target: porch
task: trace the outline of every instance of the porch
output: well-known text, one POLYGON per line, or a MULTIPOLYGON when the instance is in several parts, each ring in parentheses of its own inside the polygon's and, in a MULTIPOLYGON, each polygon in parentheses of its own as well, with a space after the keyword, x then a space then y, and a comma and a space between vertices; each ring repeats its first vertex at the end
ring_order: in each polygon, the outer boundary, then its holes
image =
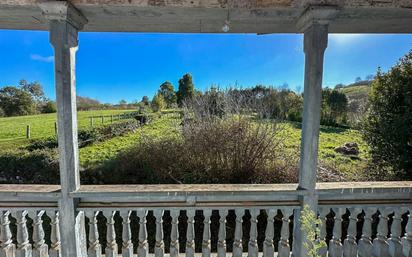
POLYGON ((61 185, 0 185, 0 207, 1 213, 0 256, 8 257, 85 256, 132 256, 145 257, 152 254, 156 257, 167 255, 174 257, 184 253, 187 257, 197 256, 200 252, 202 257, 231 255, 257 257, 288 256, 303 257, 308 255, 299 217, 303 206, 308 206, 317 213, 322 222, 318 238, 328 240, 328 247, 320 250, 322 256, 339 256, 412 257, 412 182, 318 183, 316 181, 323 60, 329 33, 412 33, 412 1, 373 1, 367 0, 327 1, 288 0, 280 1, 217 1, 213 0, 195 1, 74 0, 70 1, 26 0, 7 0, 0 3, 0 29, 50 30, 50 42, 55 50, 55 74, 61 185), (168 32, 221 32, 224 25, 233 33, 303 33, 305 58, 304 107, 299 184, 262 185, 80 185, 77 128, 75 61, 79 31, 168 32))

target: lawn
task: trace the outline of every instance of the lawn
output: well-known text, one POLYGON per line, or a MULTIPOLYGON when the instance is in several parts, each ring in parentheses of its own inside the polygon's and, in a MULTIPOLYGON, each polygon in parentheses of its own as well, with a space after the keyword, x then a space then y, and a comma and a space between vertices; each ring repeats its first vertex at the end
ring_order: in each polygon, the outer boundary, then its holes
MULTIPOLYGON (((54 126, 57 116, 56 112, 51 114, 43 114, 27 116, 0 118, 0 149, 3 150, 22 145, 28 142, 26 138, 26 126, 30 124, 31 136, 32 139, 42 138, 52 136, 55 134, 54 126)), ((79 128, 85 128, 90 126, 90 121, 89 116, 114 115, 132 111, 134 110, 100 110, 96 111, 82 111, 78 112, 78 124, 79 128)), ((94 125, 97 126, 101 125, 101 120, 94 119, 94 125)), ((104 123, 108 123, 111 121, 107 118, 104 123)))
MULTIPOLYGON (((333 169, 337 173, 349 180, 356 180, 360 172, 365 169, 369 157, 367 145, 362 139, 360 132, 355 130, 322 126, 321 128, 319 148, 319 162, 321 167, 325 167, 329 170, 333 169), (360 153, 356 156, 347 156, 333 151, 336 147, 341 146, 348 142, 354 142, 358 144, 360 153)), ((181 120, 176 116, 163 116, 160 118, 156 119, 151 123, 142 127, 135 133, 115 138, 80 149, 80 158, 81 166, 85 168, 93 167, 113 158, 120 152, 125 150, 141 142, 143 135, 150 137, 160 138, 171 133, 176 133, 176 129, 181 120)), ((282 132, 285 142, 285 150, 294 151, 297 155, 299 150, 301 137, 301 129, 299 123, 293 123, 287 122, 282 124, 282 132)))

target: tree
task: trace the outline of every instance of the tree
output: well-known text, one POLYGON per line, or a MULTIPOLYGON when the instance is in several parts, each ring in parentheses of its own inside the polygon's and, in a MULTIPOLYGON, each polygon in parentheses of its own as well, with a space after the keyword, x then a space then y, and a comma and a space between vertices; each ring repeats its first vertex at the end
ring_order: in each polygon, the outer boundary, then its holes
POLYGON ((166 81, 160 85, 160 90, 159 88, 158 94, 162 95, 166 103, 169 108, 173 106, 177 101, 177 97, 172 84, 168 81, 166 81))
POLYGON ((191 74, 187 73, 179 80, 179 87, 177 93, 177 102, 180 106, 186 98, 191 98, 193 97, 195 93, 195 89, 192 78, 191 74))
POLYGON ((141 102, 145 105, 149 105, 149 97, 147 96, 143 96, 141 102))
POLYGON ((412 75, 412 50, 407 54, 394 66, 386 74, 378 70, 376 77, 372 85, 369 97, 368 108, 363 124, 363 135, 365 140, 369 145, 374 167, 377 167, 381 171, 392 171, 395 176, 402 176, 409 179, 412 178, 412 75))
POLYGON ((42 108, 41 112, 44 113, 53 113, 57 112, 57 110, 56 103, 53 101, 47 101, 42 107, 42 108))
POLYGON ((322 92, 322 104, 321 123, 325 125, 335 125, 341 123, 347 123, 348 100, 345 94, 335 89, 334 90, 330 89, 324 89, 322 92))
POLYGON ((152 109, 154 112, 158 112, 162 110, 166 107, 166 102, 164 98, 161 94, 156 94, 153 98, 151 104, 152 109))
POLYGON ((375 76, 372 74, 370 74, 366 76, 365 79, 367 81, 373 81, 375 76))
POLYGON ((86 97, 76 96, 77 108, 79 110, 86 110, 97 109, 101 107, 101 103, 97 100, 90 98, 86 97))
POLYGON ((356 83, 362 81, 361 77, 356 77, 355 81, 356 83))
POLYGON ((25 80, 20 80, 19 85, 22 90, 30 94, 35 102, 39 105, 40 105, 46 101, 47 101, 47 98, 44 93, 42 85, 36 81, 34 82, 29 83, 25 80))
POLYGON ((32 98, 32 96, 27 92, 19 88, 11 86, 7 86, 0 89, 0 107, 3 111, 6 116, 14 116, 34 114, 36 111, 36 105, 32 98))

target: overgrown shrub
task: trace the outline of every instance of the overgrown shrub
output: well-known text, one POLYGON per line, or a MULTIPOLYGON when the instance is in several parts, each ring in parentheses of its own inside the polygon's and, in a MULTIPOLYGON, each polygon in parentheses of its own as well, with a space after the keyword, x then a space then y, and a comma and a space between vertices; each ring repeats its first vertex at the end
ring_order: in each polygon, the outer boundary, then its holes
POLYGON ((225 110, 224 115, 209 106, 210 102, 190 102, 195 105, 185 104, 183 121, 176 129, 178 133, 153 137, 143 135, 135 147, 119 154, 117 159, 107 162, 99 168, 100 174, 117 173, 116 177, 110 177, 110 183, 261 183, 296 182, 297 178, 298 157, 295 151, 283 151, 285 134, 282 130, 282 126, 271 121, 261 120, 257 121, 249 114, 239 114, 234 111, 225 110))
POLYGON ((57 148, 58 146, 58 142, 56 137, 50 137, 48 138, 31 140, 29 144, 26 147, 27 150, 32 151, 37 150, 48 149, 57 148))
POLYGON ((59 169, 57 149, 45 149, 43 150, 39 150, 29 151, 21 150, 10 152, 5 152, 0 155, 0 183, 15 184, 19 183, 38 184, 59 184, 59 169))

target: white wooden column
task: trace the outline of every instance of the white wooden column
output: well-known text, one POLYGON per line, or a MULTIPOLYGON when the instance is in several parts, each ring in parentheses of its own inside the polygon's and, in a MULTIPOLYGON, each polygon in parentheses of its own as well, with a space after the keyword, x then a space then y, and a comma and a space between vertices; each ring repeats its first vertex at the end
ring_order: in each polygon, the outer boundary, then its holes
MULTIPOLYGON (((298 27, 304 34, 305 71, 304 80, 304 104, 302 128, 301 151, 299 177, 299 185, 298 190, 302 190, 301 204, 302 208, 307 204, 313 211, 317 212, 316 178, 318 158, 318 145, 319 139, 320 117, 324 53, 327 46, 328 34, 328 24, 336 9, 313 7, 308 7, 298 21, 298 27)), ((295 220, 295 226, 293 250, 293 256, 298 257, 308 256, 304 244, 306 237, 301 229, 300 222, 300 211, 296 211, 294 216, 295 220)))
POLYGON ((61 246, 62 257, 86 256, 85 238, 84 231, 84 214, 76 212, 76 199, 71 198, 69 193, 79 189, 80 185, 79 162, 77 130, 76 90, 75 73, 75 56, 78 44, 78 32, 87 21, 82 14, 66 1, 53 1, 43 3, 39 5, 42 10, 45 17, 49 22, 50 36, 50 41, 54 49, 55 67, 55 80, 57 111, 59 158, 60 175, 61 185, 61 198, 59 202, 61 246))

